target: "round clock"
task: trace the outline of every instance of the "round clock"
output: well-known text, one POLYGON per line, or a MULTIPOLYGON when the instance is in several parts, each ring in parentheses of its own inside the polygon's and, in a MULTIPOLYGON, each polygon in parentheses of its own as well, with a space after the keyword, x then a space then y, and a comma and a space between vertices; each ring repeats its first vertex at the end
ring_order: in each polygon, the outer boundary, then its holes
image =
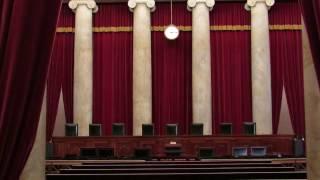
POLYGON ((179 35, 179 30, 175 25, 171 24, 172 25, 167 26, 164 32, 165 37, 169 40, 175 40, 179 35))

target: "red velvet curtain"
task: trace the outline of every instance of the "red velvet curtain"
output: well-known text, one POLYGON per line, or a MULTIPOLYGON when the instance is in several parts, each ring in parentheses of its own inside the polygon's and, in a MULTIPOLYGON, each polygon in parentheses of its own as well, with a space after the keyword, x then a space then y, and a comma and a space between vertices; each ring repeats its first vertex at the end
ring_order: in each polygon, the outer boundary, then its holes
MULTIPOLYGON (((279 120, 281 105, 283 88, 285 88, 290 116, 294 131, 296 135, 304 135, 304 100, 303 77, 303 66, 302 43, 301 30, 276 30, 270 32, 271 65, 272 77, 272 85, 273 129, 274 134, 276 134, 278 130, 279 120)), ((270 24, 275 25, 285 24, 288 25, 301 25, 301 15, 298 3, 291 2, 289 3, 276 3, 271 9, 269 13, 269 18, 270 24)))
MULTIPOLYGON (((213 119, 213 133, 220 133, 219 124, 222 122, 233 122, 233 133, 239 134, 243 132, 243 122, 252 122, 252 108, 251 85, 251 53, 250 31, 246 30, 238 30, 236 31, 211 31, 211 49, 212 69, 213 119)), ((221 25, 250 25, 250 12, 245 11, 242 3, 217 3, 210 14, 211 26, 221 25)))
MULTIPOLYGON (((94 48, 93 97, 93 122, 102 124, 105 135, 111 135, 112 131, 112 123, 117 122, 121 122, 125 123, 126 135, 132 135, 132 47, 132 32, 103 32, 101 33, 94 33, 94 48)), ((133 14, 130 12, 126 3, 119 3, 111 4, 100 4, 98 13, 94 15, 94 27, 132 27, 133 23, 133 14)))
POLYGON ((300 6, 309 38, 310 47, 311 49, 316 71, 317 74, 319 87, 320 87, 320 53, 319 49, 320 45, 320 0, 299 0, 300 6))
MULTIPOLYGON (((58 32, 54 42, 54 46, 51 58, 51 64, 49 68, 49 72, 47 82, 47 123, 46 125, 47 141, 50 141, 51 139, 55 124, 61 90, 63 91, 63 99, 65 111, 66 121, 69 122, 73 122, 73 72, 74 50, 74 33, 64 33, 58 32)), ((65 27, 74 27, 74 14, 70 8, 66 4, 62 6, 59 18, 58 24, 58 28, 65 27)))
POLYGON ((31 1, 23 0, 0 0, 0 7, 0 88, 0 163, 0 179, 7 180, 16 180, 18 179, 32 148, 36 133, 39 119, 47 75, 55 32, 56 25, 61 4, 61 0, 52 0, 48 1, 38 0, 31 1))
MULTIPOLYGON (((215 133, 219 133, 219 122, 232 122, 234 126, 234 133, 242 133, 242 122, 247 121, 252 121, 252 117, 250 37, 250 31, 242 29, 235 31, 211 31, 211 41, 213 100, 213 129, 215 133)), ((180 134, 188 134, 189 127, 192 122, 191 59, 191 31, 182 32, 179 38, 174 41, 169 41, 164 38, 162 31, 152 31, 152 67, 153 121, 156 127, 156 134, 163 134, 166 123, 179 123, 180 134)), ((94 34, 94 65, 93 122, 102 123, 106 135, 111 135, 111 123, 116 122, 124 122, 129 136, 132 131, 132 32, 100 32, 94 34)), ((291 117, 296 133, 302 133, 303 125, 303 98, 301 86, 302 78, 301 71, 301 38, 296 31, 271 31, 271 37, 273 112, 274 131, 278 125, 283 84, 286 89, 291 117), (295 78, 299 81, 291 81, 295 78)), ((94 27, 116 27, 116 31, 120 31, 125 27, 132 27, 132 13, 129 12, 126 4, 99 4, 100 12, 94 15, 94 27)), ((211 25, 250 25, 250 12, 244 11, 242 3, 217 3, 210 15, 211 25)), ((270 24, 299 24, 298 17, 297 4, 292 3, 277 3, 270 12, 270 24)), ((152 15, 152 26, 164 26, 170 24, 170 18, 169 3, 157 3, 157 9, 152 15)), ((173 16, 173 24, 191 27, 191 12, 187 12, 185 3, 174 3, 173 16)), ((70 69, 64 71, 69 73, 70 80, 63 82, 72 82, 73 73, 70 69)), ((69 94, 64 93, 65 98, 72 98, 72 87, 69 94)), ((67 61, 71 68, 73 61, 67 61)), ((68 47, 74 48, 71 41, 68 47)), ((67 24, 62 26, 74 26, 67 24)), ((72 113, 72 101, 70 107, 72 113)))
MULTIPOLYGON (((59 42, 56 43, 60 44, 60 45, 57 50, 63 54, 63 55, 59 57, 61 58, 60 62, 63 63, 62 68, 63 77, 61 86, 62 88, 64 106, 65 110, 66 122, 71 123, 73 122, 73 90, 74 68, 74 33, 57 33, 56 41, 63 41, 61 45, 59 42)), ((65 3, 61 11, 59 23, 59 27, 61 26, 70 27, 74 27, 75 25, 75 15, 65 3)))
POLYGON ((56 36, 54 44, 54 49, 52 54, 51 63, 49 67, 49 71, 47 81, 47 96, 46 127, 46 136, 47 142, 51 140, 52 135, 54 128, 58 106, 59 98, 60 93, 61 89, 62 73, 60 72, 62 68, 62 63, 59 62, 60 58, 56 57, 59 55, 62 55, 62 53, 57 54, 59 53, 56 52, 58 48, 57 47, 63 42, 58 41, 58 36, 56 36))
MULTIPOLYGON (((191 31, 185 32, 180 32, 180 35, 177 40, 172 41, 168 40, 164 37, 163 31, 159 32, 155 31, 152 34, 152 80, 153 122, 155 125, 156 135, 165 134, 165 125, 168 123, 177 123, 179 127, 178 134, 188 134, 190 125, 192 122, 192 73, 191 67, 192 63, 192 44, 191 31)), ((178 26, 191 26, 192 16, 191 12, 188 12, 186 8, 186 3, 174 3, 173 10, 173 23, 178 26)), ((152 15, 152 26, 166 26, 170 24, 170 3, 157 3, 157 10, 152 15)))

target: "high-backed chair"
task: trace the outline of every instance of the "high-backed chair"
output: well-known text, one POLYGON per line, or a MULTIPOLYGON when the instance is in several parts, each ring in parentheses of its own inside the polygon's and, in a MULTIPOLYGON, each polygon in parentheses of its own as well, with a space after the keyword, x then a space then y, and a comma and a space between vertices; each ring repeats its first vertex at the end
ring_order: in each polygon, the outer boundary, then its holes
POLYGON ((112 135, 115 136, 124 136, 125 134, 124 123, 113 123, 112 126, 112 135))
POLYGON ((70 123, 66 123, 65 126, 65 136, 78 136, 78 124, 70 123))
POLYGON ((178 124, 166 124, 166 135, 173 136, 177 136, 178 134, 178 124))
POLYGON ((244 122, 243 125, 243 130, 245 135, 255 135, 256 133, 256 123, 254 122, 244 122))
POLYGON ((191 135, 195 135, 202 136, 203 134, 203 124, 201 123, 195 123, 191 125, 191 129, 190 133, 191 131, 191 135))
POLYGON ((154 125, 152 124, 142 124, 142 136, 153 136, 154 134, 154 125))
POLYGON ((220 133, 226 135, 231 135, 233 131, 232 128, 232 123, 221 123, 220 126, 220 133))
POLYGON ((101 136, 102 134, 101 128, 101 124, 89 124, 89 136, 101 136))

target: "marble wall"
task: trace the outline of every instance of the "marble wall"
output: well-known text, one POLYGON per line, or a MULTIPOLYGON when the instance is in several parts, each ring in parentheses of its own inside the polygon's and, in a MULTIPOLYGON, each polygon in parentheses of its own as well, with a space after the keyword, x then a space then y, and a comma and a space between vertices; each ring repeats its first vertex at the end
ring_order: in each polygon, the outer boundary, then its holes
POLYGON ((320 92, 315 70, 313 61, 306 32, 305 26, 303 26, 303 52, 304 64, 303 62, 304 70, 304 87, 305 109, 306 133, 306 142, 307 144, 306 149, 307 155, 308 177, 309 180, 320 180, 320 145, 319 147, 320 141, 320 92))

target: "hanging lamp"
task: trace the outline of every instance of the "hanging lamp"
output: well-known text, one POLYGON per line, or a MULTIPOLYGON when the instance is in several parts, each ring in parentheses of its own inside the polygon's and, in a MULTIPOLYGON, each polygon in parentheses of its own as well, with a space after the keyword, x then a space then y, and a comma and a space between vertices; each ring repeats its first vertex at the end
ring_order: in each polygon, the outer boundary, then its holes
POLYGON ((179 34, 179 30, 172 22, 172 13, 173 5, 172 0, 170 2, 170 25, 168 25, 165 29, 164 33, 165 37, 169 40, 174 40, 178 38, 179 34))

